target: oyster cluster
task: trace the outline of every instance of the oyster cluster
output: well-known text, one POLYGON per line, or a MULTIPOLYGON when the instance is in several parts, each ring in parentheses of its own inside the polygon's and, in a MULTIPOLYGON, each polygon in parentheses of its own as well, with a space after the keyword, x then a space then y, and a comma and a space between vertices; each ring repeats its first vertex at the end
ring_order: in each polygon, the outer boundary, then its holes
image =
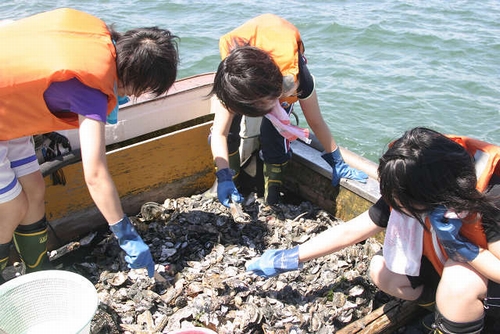
POLYGON ((61 269, 74 271, 86 277, 95 284, 100 302, 97 312, 91 324, 91 333, 168 333, 182 328, 206 327, 220 334, 257 333, 331 333, 366 315, 389 299, 368 280, 366 273, 371 256, 382 248, 373 238, 330 255, 305 263, 301 270, 285 273, 273 278, 265 279, 245 271, 245 263, 262 254, 264 250, 272 248, 290 248, 302 243, 334 225, 343 223, 325 211, 307 202, 267 206, 257 196, 249 196, 242 209, 249 217, 248 222, 237 223, 229 210, 216 200, 199 195, 189 197, 167 199, 162 203, 145 203, 137 216, 131 218, 144 241, 149 245, 157 267, 155 278, 149 278, 143 270, 130 270, 124 261, 124 256, 115 238, 107 231, 91 235, 92 241, 55 261, 61 269))

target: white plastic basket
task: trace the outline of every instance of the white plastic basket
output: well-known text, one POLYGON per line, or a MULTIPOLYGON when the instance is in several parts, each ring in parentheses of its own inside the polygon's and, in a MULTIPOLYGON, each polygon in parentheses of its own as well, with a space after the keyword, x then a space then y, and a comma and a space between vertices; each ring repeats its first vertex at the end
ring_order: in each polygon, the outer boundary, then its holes
POLYGON ((0 286, 0 333, 15 334, 47 333, 54 334, 58 333, 71 334, 84 334, 90 332, 90 324, 98 306, 98 299, 96 290, 92 283, 83 276, 68 271, 58 270, 47 270, 24 275, 9 281, 0 286))

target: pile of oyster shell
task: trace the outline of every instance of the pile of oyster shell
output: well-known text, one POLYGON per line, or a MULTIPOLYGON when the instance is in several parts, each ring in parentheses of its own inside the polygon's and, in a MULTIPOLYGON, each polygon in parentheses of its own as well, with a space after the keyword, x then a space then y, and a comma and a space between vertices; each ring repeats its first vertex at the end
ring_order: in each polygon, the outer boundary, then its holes
POLYGON ((265 279, 245 271, 245 263, 262 254, 264 250, 272 248, 289 248, 305 242, 324 230, 342 222, 309 202, 272 206, 266 206, 260 198, 251 195, 243 205, 244 212, 250 216, 249 223, 236 223, 229 210, 216 200, 198 195, 187 198, 166 199, 164 203, 145 203, 137 216, 131 218, 141 236, 150 247, 160 277, 149 278, 143 270, 130 270, 124 261, 124 255, 114 237, 107 231, 89 236, 92 242, 59 259, 59 268, 80 273, 94 283, 101 303, 91 324, 91 333, 168 333, 181 328, 206 327, 220 334, 231 333, 331 333, 364 316, 387 301, 388 297, 377 290, 367 277, 368 260, 382 247, 376 240, 371 239, 327 256, 305 263, 301 270, 289 272, 269 279, 265 279))

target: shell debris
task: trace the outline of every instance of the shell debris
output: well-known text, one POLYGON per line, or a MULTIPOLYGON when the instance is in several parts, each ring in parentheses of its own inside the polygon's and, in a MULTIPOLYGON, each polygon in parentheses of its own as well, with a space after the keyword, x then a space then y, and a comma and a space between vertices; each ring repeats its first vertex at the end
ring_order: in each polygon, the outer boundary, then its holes
POLYGON ((302 270, 285 273, 267 280, 245 271, 245 263, 270 248, 289 248, 306 241, 322 231, 342 222, 309 202, 266 206, 260 198, 242 205, 241 210, 250 219, 244 223, 235 222, 234 215, 216 200, 197 195, 188 197, 166 199, 163 203, 148 202, 132 220, 144 241, 148 244, 157 265, 155 277, 150 279, 144 270, 130 270, 124 260, 124 255, 115 239, 107 231, 94 236, 92 243, 79 247, 72 256, 62 256, 53 262, 58 268, 78 272, 95 284, 100 300, 98 311, 91 323, 91 333, 163 333, 194 326, 210 328, 220 334, 279 333, 331 333, 362 317, 389 300, 388 296, 378 291, 367 277, 370 255, 382 247, 377 241, 371 239, 322 258, 305 263, 302 270))

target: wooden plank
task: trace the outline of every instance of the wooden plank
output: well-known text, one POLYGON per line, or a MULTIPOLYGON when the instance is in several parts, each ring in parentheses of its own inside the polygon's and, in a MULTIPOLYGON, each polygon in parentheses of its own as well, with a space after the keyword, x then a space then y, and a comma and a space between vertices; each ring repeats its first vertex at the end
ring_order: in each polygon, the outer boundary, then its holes
POLYGON ((426 311, 415 303, 408 301, 393 300, 385 304, 364 317, 335 332, 338 334, 373 334, 371 333, 387 334, 394 333, 396 329, 400 328, 418 316, 423 315, 426 311))
MULTIPOLYGON (((298 141, 292 143, 293 156, 290 167, 286 171, 284 184, 289 190, 314 203, 334 215, 338 218, 346 221, 353 218, 368 209, 380 196, 377 181, 371 177, 365 185, 358 182, 344 179, 341 180, 340 186, 334 187, 331 184, 332 169, 321 157, 321 152, 313 147, 298 141)), ((364 167, 373 171, 373 163, 370 164, 366 163, 364 167)), ((354 153, 347 153, 347 157, 354 153)), ((348 151, 343 149, 343 154, 348 151)))
MULTIPOLYGON (((120 195, 125 212, 130 215, 134 215, 138 213, 142 204, 148 201, 162 202, 168 197, 190 196, 195 193, 199 193, 209 188, 214 180, 214 166, 207 139, 212 122, 208 122, 203 124, 169 134, 112 151, 107 153, 107 157, 109 169, 120 195)), ((62 169, 66 179, 66 185, 52 185, 51 177, 46 177, 46 211, 47 217, 62 242, 68 242, 76 239, 95 229, 106 227, 106 223, 91 198, 84 180, 81 162, 67 166, 62 169)), ((49 238, 49 249, 55 246, 56 240, 49 238)))
MULTIPOLYGON (((144 95, 120 107, 117 124, 106 124, 105 140, 106 145, 110 145, 176 125, 211 113, 212 106, 217 104, 215 97, 207 98, 212 88, 214 73, 205 74, 177 80, 167 94, 152 98, 151 96, 144 95)), ((57 131, 69 139, 73 149, 80 148, 78 130, 71 130, 57 131)))

